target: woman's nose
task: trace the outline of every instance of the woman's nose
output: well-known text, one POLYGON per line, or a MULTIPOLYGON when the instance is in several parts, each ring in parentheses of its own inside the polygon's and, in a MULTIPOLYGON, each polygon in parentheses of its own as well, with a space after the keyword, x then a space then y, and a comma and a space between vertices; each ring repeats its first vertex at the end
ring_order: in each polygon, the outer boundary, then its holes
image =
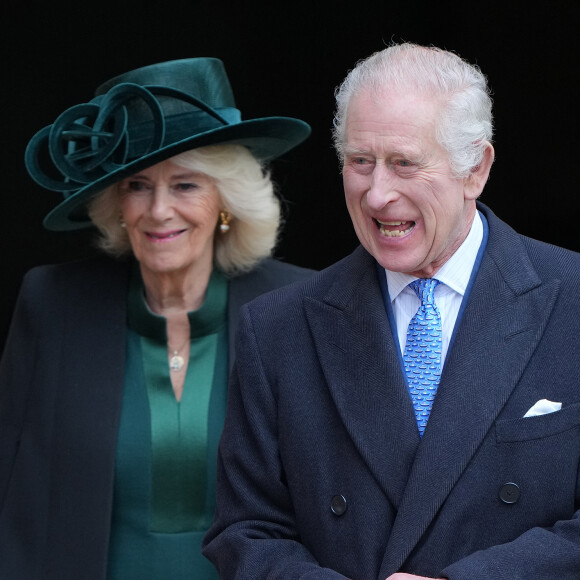
POLYGON ((153 192, 150 209, 150 213, 155 219, 164 220, 172 216, 173 209, 172 198, 168 187, 164 186, 156 186, 153 192))

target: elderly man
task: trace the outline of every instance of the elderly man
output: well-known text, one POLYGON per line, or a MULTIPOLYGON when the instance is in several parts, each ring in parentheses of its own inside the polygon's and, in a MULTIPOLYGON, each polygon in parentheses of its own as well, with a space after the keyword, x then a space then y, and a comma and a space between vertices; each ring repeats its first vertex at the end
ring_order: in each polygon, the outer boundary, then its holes
POLYGON ((485 79, 477 67, 444 50, 405 44, 392 46, 358 63, 336 93, 335 144, 342 162, 346 201, 361 247, 307 282, 262 297, 245 307, 220 453, 216 520, 205 540, 205 554, 217 565, 222 579, 408 579, 413 578, 562 580, 580 577, 580 359, 577 338, 580 334, 580 255, 520 236, 477 200, 484 187, 493 161, 491 104, 485 79))

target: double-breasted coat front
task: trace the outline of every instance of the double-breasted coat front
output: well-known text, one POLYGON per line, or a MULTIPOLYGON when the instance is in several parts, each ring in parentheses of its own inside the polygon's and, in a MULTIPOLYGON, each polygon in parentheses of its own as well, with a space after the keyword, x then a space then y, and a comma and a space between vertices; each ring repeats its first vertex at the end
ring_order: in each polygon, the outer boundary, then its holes
POLYGON ((397 571, 453 580, 521 579, 568 580, 580 578, 580 358, 577 338, 580 334, 580 255, 520 236, 483 205, 478 205, 490 225, 487 246, 448 355, 426 430, 421 440, 380 288, 375 260, 362 248, 298 286, 268 294, 243 307, 225 425, 220 446, 216 520, 205 539, 204 553, 218 565, 222 579, 327 579, 382 580, 397 571), (544 416, 523 417, 541 398, 563 403, 561 410, 544 416))

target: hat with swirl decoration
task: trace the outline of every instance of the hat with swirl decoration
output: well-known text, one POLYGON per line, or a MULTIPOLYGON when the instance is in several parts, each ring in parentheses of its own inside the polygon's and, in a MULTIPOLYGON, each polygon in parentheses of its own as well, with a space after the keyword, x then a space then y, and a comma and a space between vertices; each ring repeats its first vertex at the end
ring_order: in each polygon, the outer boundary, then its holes
POLYGON ((259 161, 266 162, 282 155, 306 139, 310 133, 310 125, 298 119, 286 117, 270 117, 242 120, 241 113, 236 107, 231 87, 223 64, 219 59, 201 57, 158 63, 131 71, 107 81, 97 89, 95 98, 89 102, 71 107, 59 116, 53 124, 41 130, 30 140, 25 153, 25 165, 32 178, 46 189, 62 193, 65 199, 46 216, 43 223, 47 229, 58 231, 79 229, 92 225, 86 211, 86 201, 105 188, 135 173, 188 150, 204 146, 228 143, 245 145, 259 161))

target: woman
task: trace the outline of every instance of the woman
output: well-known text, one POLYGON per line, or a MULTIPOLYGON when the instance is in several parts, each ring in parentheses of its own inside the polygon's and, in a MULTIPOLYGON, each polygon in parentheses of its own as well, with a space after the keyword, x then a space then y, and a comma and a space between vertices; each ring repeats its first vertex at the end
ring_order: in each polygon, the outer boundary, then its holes
POLYGON ((216 450, 224 415, 228 371, 233 357, 232 339, 240 305, 263 292, 310 275, 310 271, 269 259, 279 229, 280 205, 263 164, 307 139, 310 127, 297 119, 277 117, 241 121, 222 62, 216 59, 200 58, 161 63, 126 73, 100 86, 93 102, 72 107, 30 141, 25 158, 30 175, 43 187, 65 193, 65 200, 49 213, 43 224, 53 231, 96 225, 102 248, 119 259, 104 257, 73 264, 35 268, 25 276, 0 368, 0 579, 146 579, 217 578, 216 570, 200 555, 201 540, 213 517, 216 450))

